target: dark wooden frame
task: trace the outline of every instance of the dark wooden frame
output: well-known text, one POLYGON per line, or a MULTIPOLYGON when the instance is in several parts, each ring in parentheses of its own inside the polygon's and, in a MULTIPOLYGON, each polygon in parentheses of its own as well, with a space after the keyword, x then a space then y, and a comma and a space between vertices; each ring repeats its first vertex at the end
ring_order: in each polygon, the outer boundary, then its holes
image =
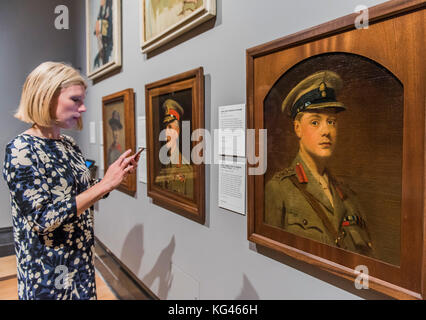
MULTIPOLYGON (((354 269, 358 265, 366 265, 369 269, 369 288, 399 299, 424 299, 426 294, 426 255, 425 158, 425 63, 423 53, 425 49, 424 40, 424 1, 416 0, 403 1, 395 0, 369 8, 369 28, 357 30, 353 24, 358 14, 352 14, 247 50, 246 54, 247 70, 247 128, 263 129, 263 100, 269 89, 282 74, 297 63, 311 56, 328 52, 350 52, 365 56, 377 61, 393 72, 404 84, 403 160, 401 222, 401 263, 398 267, 354 253, 329 246, 280 230, 280 241, 272 240, 273 228, 262 221, 264 186, 264 177, 247 175, 248 187, 248 240, 313 265, 344 278, 354 281, 357 276, 354 269)), ((260 146, 256 142, 256 154, 260 146)), ((258 130, 256 130, 256 141, 258 141, 258 130)))
MULTIPOLYGON (((106 119, 106 114, 105 109, 108 104, 123 101, 124 105, 124 109, 125 137, 126 144, 123 151, 130 149, 135 153, 136 143, 135 133, 134 90, 129 88, 104 97, 102 99, 103 136, 104 146, 104 172, 106 172, 108 168, 107 155, 108 150, 107 139, 107 133, 108 119, 106 119)), ((136 173, 133 173, 126 176, 117 189, 132 196, 134 196, 136 192, 136 173)))
MULTIPOLYGON (((146 111, 146 116, 147 124, 146 128, 147 144, 147 195, 152 198, 154 203, 165 208, 197 222, 201 224, 205 223, 205 169, 203 163, 198 165, 191 163, 194 169, 194 201, 191 201, 172 192, 162 189, 154 184, 155 175, 154 166, 154 162, 158 160, 158 155, 154 154, 154 144, 158 138, 154 136, 154 122, 152 98, 164 94, 186 89, 192 89, 192 106, 191 135, 194 130, 204 128, 204 80, 203 67, 195 69, 145 85, 146 111)), ((194 141, 190 144, 194 147, 198 143, 194 141)))

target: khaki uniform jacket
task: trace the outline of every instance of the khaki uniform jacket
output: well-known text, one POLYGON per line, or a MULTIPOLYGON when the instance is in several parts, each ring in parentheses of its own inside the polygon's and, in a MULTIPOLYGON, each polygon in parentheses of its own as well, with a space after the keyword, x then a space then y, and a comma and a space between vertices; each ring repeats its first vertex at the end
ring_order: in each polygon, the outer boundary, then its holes
POLYGON ((333 199, 334 208, 320 185, 298 155, 290 167, 276 173, 270 181, 265 185, 265 223, 282 228, 291 233, 323 243, 367 255, 373 256, 372 246, 365 219, 360 209, 354 193, 348 188, 344 186, 329 174, 329 186, 333 199))
POLYGON ((194 196, 194 182, 193 169, 191 165, 181 156, 182 164, 169 164, 160 170, 159 175, 155 179, 155 183, 161 187, 165 189, 182 195, 192 200, 194 196))

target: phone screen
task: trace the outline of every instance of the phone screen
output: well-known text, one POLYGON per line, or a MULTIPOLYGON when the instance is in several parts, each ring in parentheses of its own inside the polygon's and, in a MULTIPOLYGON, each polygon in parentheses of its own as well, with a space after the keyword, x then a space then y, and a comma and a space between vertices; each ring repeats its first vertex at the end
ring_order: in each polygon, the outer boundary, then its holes
POLYGON ((86 160, 85 163, 86 165, 89 169, 94 165, 95 161, 91 160, 86 160))

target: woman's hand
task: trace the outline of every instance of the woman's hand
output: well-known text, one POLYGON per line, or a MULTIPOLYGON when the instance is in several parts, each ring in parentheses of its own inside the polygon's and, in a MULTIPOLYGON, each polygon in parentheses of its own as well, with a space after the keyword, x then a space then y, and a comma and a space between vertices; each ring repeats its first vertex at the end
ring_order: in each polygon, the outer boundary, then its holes
POLYGON ((109 166, 107 171, 101 181, 106 186, 108 193, 118 187, 126 176, 128 174, 134 173, 137 167, 137 162, 140 158, 135 159, 135 154, 131 156, 127 156, 131 153, 131 148, 122 154, 116 161, 109 166))
POLYGON ((135 172, 139 158, 137 153, 127 157, 131 153, 131 149, 129 149, 120 156, 114 163, 110 165, 104 177, 101 181, 85 191, 76 196, 77 215, 82 214, 87 209, 104 196, 119 186, 127 174, 135 172))

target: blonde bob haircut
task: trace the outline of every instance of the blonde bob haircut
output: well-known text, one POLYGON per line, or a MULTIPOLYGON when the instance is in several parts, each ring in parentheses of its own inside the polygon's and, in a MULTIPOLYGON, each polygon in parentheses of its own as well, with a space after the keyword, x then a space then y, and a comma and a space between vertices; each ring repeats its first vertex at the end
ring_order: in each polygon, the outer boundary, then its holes
MULTIPOLYGON (((75 85, 82 85, 86 90, 87 84, 79 72, 75 69, 67 64, 49 61, 41 64, 32 71, 27 77, 23 87, 20 103, 17 111, 14 116, 20 120, 27 123, 34 124, 44 127, 51 127, 55 122, 54 109, 56 105, 58 97, 62 89, 75 85)), ((82 121, 79 117, 77 124, 78 129, 82 130, 82 121)))

